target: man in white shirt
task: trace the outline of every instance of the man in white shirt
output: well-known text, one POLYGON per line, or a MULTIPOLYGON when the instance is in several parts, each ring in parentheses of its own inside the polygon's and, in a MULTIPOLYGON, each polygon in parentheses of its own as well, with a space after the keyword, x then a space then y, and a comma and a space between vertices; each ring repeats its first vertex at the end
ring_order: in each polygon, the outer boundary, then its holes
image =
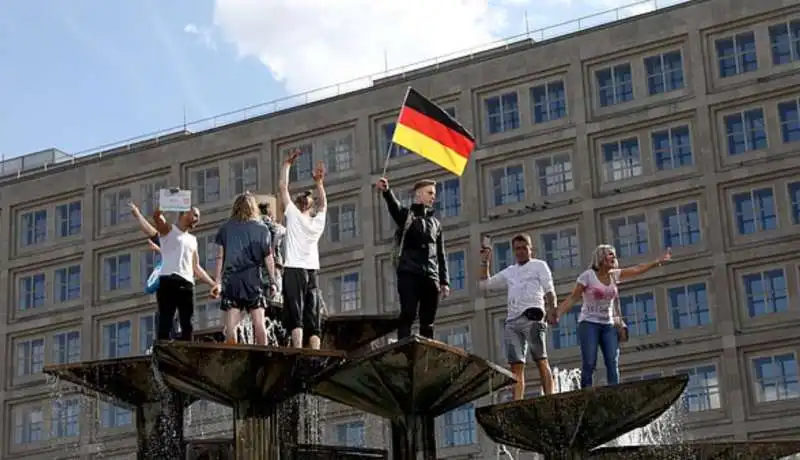
POLYGON ((321 344, 320 337, 322 333, 321 300, 318 284, 318 273, 320 266, 318 244, 326 225, 326 210, 327 204, 323 181, 325 171, 323 162, 319 162, 313 174, 313 178, 316 184, 316 213, 313 213, 315 202, 311 192, 300 193, 293 201, 289 192, 289 173, 291 166, 301 154, 300 149, 294 149, 282 166, 280 186, 280 194, 285 210, 285 257, 283 263, 282 291, 283 295, 283 325, 291 334, 292 347, 303 348, 304 336, 308 338, 309 348, 319 349, 321 344))
POLYGON ((536 363, 540 374, 544 394, 553 394, 554 383, 546 352, 547 327, 544 321, 547 312, 555 308, 555 290, 551 271, 546 262, 534 258, 532 240, 527 234, 519 234, 513 237, 512 242, 516 263, 490 277, 491 248, 485 247, 481 249, 481 288, 486 290, 508 288, 508 308, 504 328, 504 337, 508 362, 517 381, 513 390, 515 400, 523 399, 525 392, 525 363, 529 352, 536 363))

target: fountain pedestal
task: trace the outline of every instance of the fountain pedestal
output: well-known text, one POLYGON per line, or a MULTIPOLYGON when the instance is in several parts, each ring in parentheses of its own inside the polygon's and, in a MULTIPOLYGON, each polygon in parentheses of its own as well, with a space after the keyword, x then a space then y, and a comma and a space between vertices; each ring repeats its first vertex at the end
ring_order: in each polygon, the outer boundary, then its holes
POLYGON ((185 447, 183 437, 184 408, 193 401, 186 394, 169 387, 163 387, 154 376, 151 357, 139 357, 107 359, 74 364, 45 366, 45 373, 97 393, 112 403, 119 404, 135 411, 137 432, 137 458, 142 460, 154 458, 154 455, 164 455, 168 458, 185 458, 185 447))
POLYGON ((689 442, 673 445, 606 447, 596 449, 591 452, 589 460, 611 460, 615 459, 638 460, 669 460, 677 458, 684 460, 726 460, 730 459, 745 460, 778 460, 796 453, 800 451, 800 441, 792 440, 784 441, 754 441, 732 442, 689 442))
POLYGON ((426 459, 435 459, 436 451, 433 421, 436 417, 515 382, 510 372, 484 359, 443 343, 414 335, 377 350, 372 351, 325 371, 314 379, 310 389, 311 393, 389 419, 392 425, 392 458, 398 460, 416 459, 421 446, 426 459))
POLYGON ((160 370, 167 384, 195 397, 209 400, 233 407, 234 411, 234 451, 237 460, 279 460, 297 441, 296 437, 289 439, 281 435, 280 422, 276 416, 280 404, 307 389, 308 383, 323 370, 343 362, 345 353, 339 351, 265 347, 252 345, 229 345, 206 343, 173 342, 156 344, 154 354, 160 370))

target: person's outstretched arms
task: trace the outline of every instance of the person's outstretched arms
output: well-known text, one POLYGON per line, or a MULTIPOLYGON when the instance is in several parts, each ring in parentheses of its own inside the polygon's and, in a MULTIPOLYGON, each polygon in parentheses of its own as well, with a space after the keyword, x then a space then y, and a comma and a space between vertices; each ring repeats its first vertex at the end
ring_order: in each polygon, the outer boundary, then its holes
POLYGON ((292 149, 289 153, 281 168, 279 184, 279 193, 285 209, 293 204, 289 191, 289 173, 292 165, 303 152, 299 149, 292 149))

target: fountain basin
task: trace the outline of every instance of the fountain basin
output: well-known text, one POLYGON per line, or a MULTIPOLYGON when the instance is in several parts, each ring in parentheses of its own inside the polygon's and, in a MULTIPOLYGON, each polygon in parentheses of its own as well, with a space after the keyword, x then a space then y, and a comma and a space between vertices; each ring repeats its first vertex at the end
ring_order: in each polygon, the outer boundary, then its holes
POLYGON ((646 425, 660 416, 678 399, 688 383, 688 377, 683 375, 624 383, 616 385, 590 388, 547 396, 476 408, 476 419, 491 439, 498 443, 555 457, 564 451, 584 453, 635 429, 646 425))
POLYGON ((605 447, 593 450, 589 458, 595 460, 629 459, 634 460, 669 460, 677 458, 684 460, 726 460, 730 459, 745 460, 777 460, 800 452, 800 441, 786 440, 788 441, 753 441, 731 442, 689 442, 676 445, 605 447))

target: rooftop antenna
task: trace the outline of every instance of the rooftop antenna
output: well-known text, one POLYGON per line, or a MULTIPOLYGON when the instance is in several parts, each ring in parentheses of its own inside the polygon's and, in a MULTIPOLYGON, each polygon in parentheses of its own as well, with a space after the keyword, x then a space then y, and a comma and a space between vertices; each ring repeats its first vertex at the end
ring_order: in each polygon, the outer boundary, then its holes
POLYGON ((187 116, 186 105, 184 102, 183 107, 183 128, 184 132, 187 131, 187 116))
POLYGON ((527 10, 528 9, 524 10, 524 17, 525 27, 526 37, 529 38, 530 38, 530 31, 529 27, 528 14, 527 10))
POLYGON ((388 64, 388 51, 386 47, 384 47, 384 61, 385 73, 389 74, 388 73, 389 69, 388 64))

